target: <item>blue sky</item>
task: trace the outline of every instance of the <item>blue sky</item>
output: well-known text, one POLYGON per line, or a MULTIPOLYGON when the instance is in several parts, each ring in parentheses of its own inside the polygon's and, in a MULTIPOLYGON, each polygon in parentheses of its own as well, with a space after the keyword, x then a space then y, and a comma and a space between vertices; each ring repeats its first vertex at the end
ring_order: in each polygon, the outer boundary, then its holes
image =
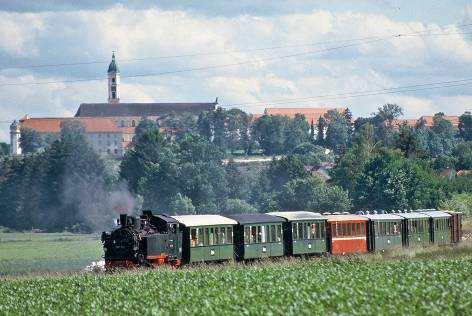
MULTIPOLYGON (((355 91, 368 91, 408 85, 472 78, 472 25, 465 27, 458 26, 472 23, 472 4, 468 1, 398 1, 393 0, 359 1, 264 1, 260 0, 220 1, 134 1, 130 5, 125 1, 65 1, 57 0, 27 1, 2 0, 0 7, 0 121, 7 121, 28 114, 34 116, 72 116, 81 102, 106 102, 106 81, 62 82, 87 78, 105 78, 107 65, 113 50, 117 51, 117 58, 122 74, 121 98, 123 102, 213 101, 218 95, 221 105, 242 104, 244 110, 259 113, 264 110, 265 102, 355 91), (347 43, 339 40, 410 33, 421 32, 426 35, 385 40, 330 50, 347 43), (238 66, 141 78, 124 78, 129 75, 154 73, 236 63, 243 63, 238 66), (156 58, 139 61, 125 61, 131 59, 195 53, 221 53, 175 58, 156 58), (85 62, 99 61, 93 64, 57 67, 27 67, 33 65, 85 62), (29 85, 28 82, 58 81, 54 84, 29 85), (286 48, 262 50, 247 49, 281 46, 286 48), (299 55, 291 58, 271 59, 292 54, 299 55), (300 55, 315 50, 328 50, 323 52, 300 55), (4 84, 22 83, 14 86, 4 84)), ((315 99, 277 104, 277 106, 349 106, 355 116, 368 115, 383 103, 394 102, 404 107, 406 118, 441 111, 455 115, 472 109, 472 85, 457 87, 346 99, 315 99)), ((0 140, 7 140, 9 126, 3 122, 0 126, 0 140)))

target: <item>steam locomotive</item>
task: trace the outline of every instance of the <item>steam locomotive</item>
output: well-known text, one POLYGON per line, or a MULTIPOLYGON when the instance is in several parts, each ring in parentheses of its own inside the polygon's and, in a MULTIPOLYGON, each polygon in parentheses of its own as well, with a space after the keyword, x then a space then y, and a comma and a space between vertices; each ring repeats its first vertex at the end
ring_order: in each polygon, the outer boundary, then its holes
POLYGON ((320 255, 327 254, 347 254, 383 251, 395 248, 431 245, 454 245, 461 240, 462 213, 428 209, 422 209, 417 211, 359 212, 355 215, 346 213, 278 212, 263 214, 202 215, 190 215, 172 216, 145 211, 138 217, 121 214, 119 220, 119 226, 114 231, 101 233, 106 268, 125 267, 129 268, 142 266, 153 267, 166 264, 176 267, 189 263, 231 260, 241 261, 271 257, 320 255))

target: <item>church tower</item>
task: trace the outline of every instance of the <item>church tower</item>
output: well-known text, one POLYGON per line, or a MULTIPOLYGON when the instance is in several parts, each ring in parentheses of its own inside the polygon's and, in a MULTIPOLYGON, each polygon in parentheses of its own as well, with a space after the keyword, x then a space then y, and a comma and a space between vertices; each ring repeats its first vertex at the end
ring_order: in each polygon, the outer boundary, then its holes
POLYGON ((108 103, 112 104, 116 104, 119 103, 119 88, 120 74, 118 66, 115 60, 115 56, 113 52, 112 56, 112 60, 108 68, 108 103))

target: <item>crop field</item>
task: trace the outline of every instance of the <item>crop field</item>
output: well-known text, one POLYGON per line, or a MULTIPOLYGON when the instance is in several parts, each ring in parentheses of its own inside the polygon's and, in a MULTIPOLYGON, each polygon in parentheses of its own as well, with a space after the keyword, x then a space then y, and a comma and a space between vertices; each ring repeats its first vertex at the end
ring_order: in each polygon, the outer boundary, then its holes
POLYGON ((319 258, 307 260, 282 260, 278 262, 261 262, 246 266, 231 264, 189 267, 175 270, 168 268, 146 271, 137 271, 112 274, 90 273, 49 277, 8 277, 0 282, 0 314, 126 314, 130 313, 149 314, 277 314, 365 314, 468 315, 472 308, 472 249, 469 244, 456 249, 446 248, 425 251, 401 252, 387 256, 375 255, 335 258, 319 258))
POLYGON ((64 233, 0 233, 0 276, 44 273, 47 272, 60 272, 81 270, 92 261, 100 260, 102 253, 101 243, 99 239, 96 235, 80 235, 64 233))

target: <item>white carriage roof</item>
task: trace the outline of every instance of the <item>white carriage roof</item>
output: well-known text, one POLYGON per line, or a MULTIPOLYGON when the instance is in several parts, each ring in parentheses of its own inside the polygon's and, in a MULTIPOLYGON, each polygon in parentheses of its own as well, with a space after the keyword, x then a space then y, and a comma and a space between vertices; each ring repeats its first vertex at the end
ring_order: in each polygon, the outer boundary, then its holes
POLYGON ((218 215, 181 215, 177 216, 170 216, 175 219, 182 224, 188 227, 203 226, 227 225, 236 225, 237 223, 235 220, 218 215))
POLYGON ((325 219, 327 218, 319 213, 310 212, 306 211, 288 211, 286 212, 272 212, 266 213, 266 214, 274 216, 278 216, 286 219, 291 221, 296 220, 306 220, 321 219, 325 219))
POLYGON ((404 219, 402 217, 395 214, 359 214, 362 216, 368 218, 372 220, 400 220, 404 219))
POLYGON ((434 218, 440 218, 451 217, 451 215, 445 212, 436 210, 421 210, 420 212, 434 218))
POLYGON ((408 212, 410 213, 405 212, 403 213, 397 213, 395 214, 404 218, 411 219, 429 218, 429 216, 425 214, 418 212, 408 212))

